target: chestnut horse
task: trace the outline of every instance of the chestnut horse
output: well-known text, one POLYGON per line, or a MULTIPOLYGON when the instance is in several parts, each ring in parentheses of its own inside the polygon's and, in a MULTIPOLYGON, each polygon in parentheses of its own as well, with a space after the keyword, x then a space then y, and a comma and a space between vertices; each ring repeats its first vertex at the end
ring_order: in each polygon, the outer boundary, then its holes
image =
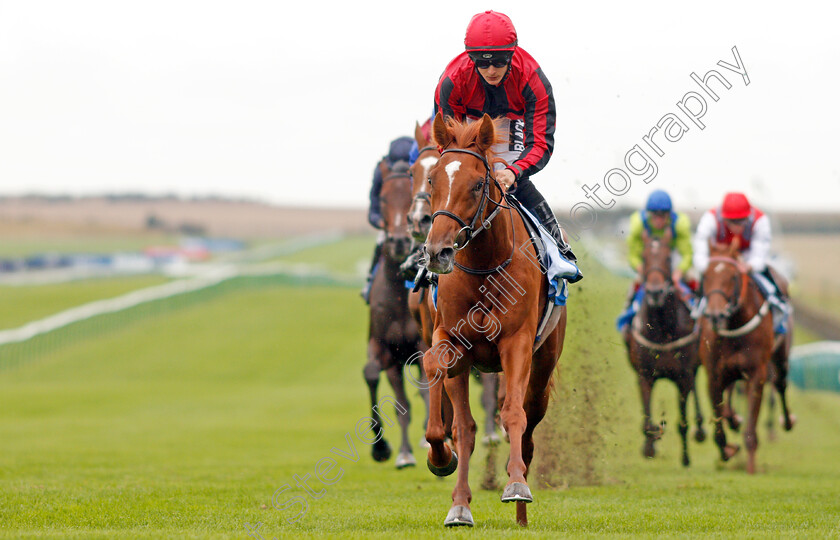
MULTIPOLYGON (((410 166, 409 173, 413 179, 413 200, 407 219, 410 234, 415 242, 424 243, 432 223, 428 178, 430 168, 438 162, 440 155, 438 147, 425 137, 419 123, 415 123, 415 137, 419 150, 417 160, 410 166)), ((494 373, 479 373, 477 377, 482 386, 482 406, 485 411, 485 434, 482 440, 486 446, 500 444, 500 438, 496 432, 495 418, 497 410, 498 375, 494 373)), ((431 344, 433 317, 436 310, 427 289, 422 289, 409 293, 409 309, 421 327, 421 335, 427 345, 431 344)), ((444 403, 444 414, 447 431, 451 431, 452 411, 450 403, 444 403)), ((492 478, 491 474, 486 478, 492 478)))
POLYGON ((732 424, 736 417, 724 398, 724 392, 732 387, 737 380, 744 379, 749 413, 743 435, 747 452, 747 473, 755 474, 755 454, 758 444, 756 429, 764 386, 774 370, 773 381, 780 395, 785 430, 791 430, 794 417, 789 413, 785 397, 788 353, 790 349, 791 331, 779 340, 774 337, 773 323, 768 303, 745 265, 737 257, 737 245, 723 246, 713 244, 709 247, 711 256, 702 283, 705 305, 702 315, 699 355, 707 373, 710 399, 714 409, 715 441, 719 448, 722 460, 727 461, 738 452, 740 446, 727 443, 722 420, 726 419, 732 424))
POLYGON ((429 443, 428 466, 433 473, 442 477, 458 471, 450 509, 444 522, 445 526, 474 525, 470 508, 469 461, 475 445, 476 425, 470 410, 468 380, 471 366, 485 372, 504 372, 505 397, 500 417, 510 439, 510 454, 507 467, 509 480, 501 496, 502 502, 517 502, 517 522, 527 524, 526 503, 533 501, 526 477, 534 452, 533 432, 547 409, 554 369, 561 354, 566 322, 565 305, 559 309, 559 320, 553 329, 546 328, 539 347, 534 351, 540 315, 547 301, 548 284, 544 275, 526 252, 516 248, 529 237, 524 224, 505 203, 505 192, 493 177, 491 147, 498 141, 495 123, 488 115, 468 125, 444 118, 438 113, 433 122, 433 138, 443 150, 439 160, 429 172, 433 224, 425 244, 429 270, 440 274, 431 349, 424 355, 423 364, 429 382, 431 408, 426 436, 429 443), (454 404, 454 450, 444 443, 444 429, 440 411, 443 386, 454 404))
MULTIPOLYGON (((402 440, 396 462, 397 468, 417 465, 409 443, 408 428, 410 420, 410 405, 405 391, 403 367, 413 355, 426 351, 426 347, 421 338, 418 326, 408 309, 408 294, 399 267, 409 252, 411 241, 408 234, 405 220, 411 201, 411 179, 407 172, 407 162, 398 163, 391 172, 384 160, 380 165, 384 179, 380 193, 381 213, 384 219, 386 238, 371 287, 368 350, 368 361, 364 368, 364 376, 369 388, 376 441, 372 446, 372 455, 375 461, 386 461, 391 455, 391 447, 382 435, 383 415, 389 421, 390 417, 378 411, 377 390, 381 370, 385 371, 395 394, 398 420, 402 433, 402 440)), ((428 407, 428 391, 422 386, 421 393, 428 407)))
POLYGON ((695 440, 702 442, 706 437, 695 384, 696 373, 699 366, 697 351, 698 331, 689 309, 680 297, 679 285, 672 281, 671 248, 672 232, 668 228, 662 238, 654 238, 645 232, 642 270, 644 293, 640 308, 624 335, 630 362, 638 376, 644 414, 643 431, 645 438, 643 453, 645 457, 652 458, 655 454, 655 441, 661 437, 661 428, 651 421, 651 395, 654 384, 660 378, 669 379, 677 385, 679 392, 680 423, 678 427, 682 442, 682 462, 685 467, 690 464, 687 445, 688 424, 686 411, 689 392, 695 396, 696 420, 695 440))

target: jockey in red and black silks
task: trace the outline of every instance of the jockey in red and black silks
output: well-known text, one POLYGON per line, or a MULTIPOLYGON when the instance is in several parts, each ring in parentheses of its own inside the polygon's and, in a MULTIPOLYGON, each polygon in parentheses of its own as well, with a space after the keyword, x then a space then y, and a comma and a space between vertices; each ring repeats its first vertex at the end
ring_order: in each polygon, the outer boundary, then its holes
POLYGON ((507 15, 492 11, 476 14, 469 23, 465 38, 465 51, 457 56, 446 66, 435 91, 435 112, 462 122, 479 119, 485 114, 502 119, 501 132, 507 135, 507 141, 494 147, 494 152, 508 162, 510 166, 497 165, 497 180, 507 187, 516 186, 512 192, 522 204, 538 217, 540 221, 552 234, 564 255, 574 261, 574 255, 563 239, 559 224, 544 197, 531 182, 530 177, 545 167, 553 153, 556 110, 551 85, 536 60, 518 45, 516 30, 507 15))

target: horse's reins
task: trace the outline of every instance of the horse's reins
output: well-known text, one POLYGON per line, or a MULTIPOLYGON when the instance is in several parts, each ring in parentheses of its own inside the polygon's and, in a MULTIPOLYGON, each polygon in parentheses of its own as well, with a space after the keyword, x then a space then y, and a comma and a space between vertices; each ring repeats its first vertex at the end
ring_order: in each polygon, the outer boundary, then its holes
MULTIPOLYGON (((670 351, 687 345, 695 341, 699 336, 699 324, 695 324, 692 332, 676 340, 670 342, 662 343, 653 342, 642 335, 642 324, 640 316, 635 316, 633 322, 631 333, 633 338, 643 346, 649 349, 659 351, 670 351)), ((674 288, 668 272, 657 265, 646 270, 644 276, 646 281, 648 275, 653 272, 659 272, 665 279, 667 286, 661 290, 665 294, 674 288)))
MULTIPOLYGON (((713 261, 729 264, 734 266, 741 276, 740 282, 736 279, 735 284, 736 290, 734 295, 738 298, 734 305, 725 291, 721 289, 714 289, 704 294, 707 299, 711 294, 719 294, 725 298, 727 303, 724 315, 729 318, 740 310, 746 302, 746 298, 748 287, 748 275, 735 260, 727 257, 716 256, 709 259, 709 267, 713 261)), ((723 337, 739 337, 748 334, 757 328, 763 318, 769 311, 769 303, 766 299, 755 315, 746 323, 740 327, 734 330, 722 329, 716 329, 716 332, 723 337)), ((703 315, 708 315, 704 307, 703 315)))
MULTIPOLYGON (((487 161, 486 157, 470 150, 454 148, 442 150, 441 155, 448 153, 465 153, 480 159, 485 167, 484 188, 478 209, 469 224, 455 214, 446 210, 438 210, 432 214, 432 224, 437 216, 442 215, 453 219, 462 227, 456 235, 453 247, 456 251, 460 251, 468 245, 472 238, 483 230, 491 228, 491 222, 503 208, 510 210, 510 206, 506 206, 492 199, 489 193, 491 180, 504 195, 504 190, 497 180, 491 175, 491 169, 487 161), (486 219, 481 219, 488 201, 492 202, 496 207, 486 219), (463 244, 458 243, 458 239, 464 233, 466 238, 463 244), (480 225, 476 227, 480 220, 480 225)), ((514 256, 516 247, 515 236, 515 230, 511 216, 511 227, 513 234, 513 238, 511 255, 501 264, 491 269, 475 269, 464 266, 455 261, 454 265, 466 273, 477 275, 488 275, 500 271, 510 264, 514 256)))

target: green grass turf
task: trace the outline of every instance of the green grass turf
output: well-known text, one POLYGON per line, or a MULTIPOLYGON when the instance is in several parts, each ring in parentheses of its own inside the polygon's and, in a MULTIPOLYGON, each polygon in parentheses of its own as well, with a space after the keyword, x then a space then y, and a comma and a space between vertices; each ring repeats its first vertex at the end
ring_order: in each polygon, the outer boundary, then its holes
MULTIPOLYGON (((800 424, 771 443, 761 430, 757 476, 745 475, 742 456, 721 466, 712 442, 691 443, 692 468, 680 467, 675 413, 676 389, 662 381, 654 390, 654 415, 668 423, 655 460, 641 458, 641 416, 637 388, 612 321, 622 304, 625 284, 582 259, 586 279, 572 289, 568 342, 550 415, 538 431, 541 438, 532 478, 536 501, 529 506, 530 527, 523 532, 513 523, 514 506, 499 503, 499 492, 478 489, 486 450, 478 446, 471 473, 476 530, 446 531, 442 526, 455 478, 439 480, 425 469, 423 452, 415 448, 419 467, 397 472, 391 463, 375 464, 355 433, 356 422, 367 414, 367 391, 360 376, 365 355, 366 311, 353 288, 275 286, 234 292, 157 317, 136 320, 101 337, 71 344, 0 375, 0 537, 153 538, 248 538, 244 524, 262 522, 262 537, 402 538, 480 535, 484 537, 798 537, 825 538, 840 535, 840 395, 790 391, 790 401, 800 424), (272 493, 288 484, 293 488, 277 498, 281 504, 293 496, 304 496, 309 508, 295 524, 286 522, 293 512, 272 507, 272 493), (344 476, 326 487, 313 477, 317 461, 333 455, 344 476), (308 474, 310 487, 323 492, 317 500, 295 485, 294 477, 308 474), (354 443, 358 462, 335 456, 330 449, 348 449, 346 436, 354 443), (558 489, 537 487, 546 482, 565 487, 558 489)), ((415 421, 410 441, 417 442, 423 429, 415 421)), ((412 391, 415 416, 422 416, 421 404, 412 391)), ((499 468, 504 464, 508 445, 500 446, 499 468)), ((387 428, 387 437, 396 446, 395 428, 387 428)))
POLYGON ((305 263, 320 266, 330 271, 346 274, 352 274, 364 276, 368 271, 375 244, 376 235, 354 235, 343 238, 340 242, 303 249, 293 254, 273 259, 290 263, 305 263))
POLYGON ((85 303, 118 296, 125 293, 167 282, 170 279, 159 275, 144 275, 119 277, 90 279, 54 284, 23 286, 0 286, 0 296, 3 300, 3 305, 0 309, 0 329, 17 327, 30 321, 42 318, 85 303))

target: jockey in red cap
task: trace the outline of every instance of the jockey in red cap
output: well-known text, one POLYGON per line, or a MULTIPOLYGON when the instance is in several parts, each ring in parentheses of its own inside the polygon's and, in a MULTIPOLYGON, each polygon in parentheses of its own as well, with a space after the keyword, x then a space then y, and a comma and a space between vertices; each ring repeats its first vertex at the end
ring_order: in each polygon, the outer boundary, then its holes
MULTIPOLYGON (((730 245, 737 239, 740 256, 775 310, 773 314, 781 318, 791 310, 784 301, 785 291, 781 291, 776 281, 784 279, 776 274, 769 265, 771 238, 771 225, 768 217, 761 210, 751 205, 745 194, 738 192, 731 192, 726 194, 721 206, 710 210, 703 215, 699 221, 694 240, 694 267, 701 276, 706 270, 709 263, 710 241, 719 244, 730 245)), ((785 330, 777 325, 777 332, 785 330)))
POLYGON ((557 220, 544 197, 531 182, 530 177, 544 168, 553 152, 556 117, 555 104, 551 86, 536 60, 518 45, 517 33, 509 17, 495 11, 486 11, 473 16, 467 28, 465 38, 465 50, 447 65, 435 90, 435 111, 460 121, 469 121, 481 118, 485 113, 495 118, 503 118, 502 132, 506 134, 507 141, 493 149, 497 155, 510 163, 507 167, 497 164, 496 179, 507 187, 517 184, 512 192, 523 205, 531 211, 552 234, 564 255, 571 260, 575 260, 574 255, 564 240, 557 220))

